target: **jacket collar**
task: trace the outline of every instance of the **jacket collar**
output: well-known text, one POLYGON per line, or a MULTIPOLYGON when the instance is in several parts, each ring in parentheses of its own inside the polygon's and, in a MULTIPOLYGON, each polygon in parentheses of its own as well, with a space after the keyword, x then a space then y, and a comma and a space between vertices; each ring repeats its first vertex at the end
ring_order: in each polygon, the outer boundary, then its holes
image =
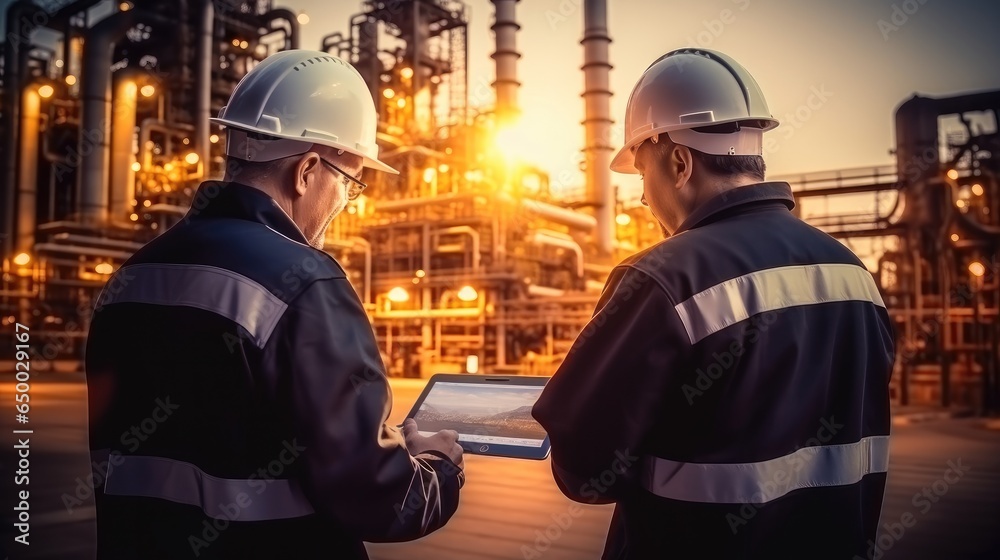
POLYGON ((241 183, 218 181, 206 181, 201 184, 192 200, 192 206, 185 219, 192 220, 222 218, 242 219, 262 224, 282 235, 302 244, 309 244, 300 229, 270 196, 258 189, 241 183))
POLYGON ((795 203, 790 186, 785 182, 764 182, 736 188, 720 194, 714 197, 696 209, 680 226, 674 234, 676 235, 704 224, 730 210, 755 203, 769 202, 774 205, 782 204, 789 210, 794 209, 795 203))

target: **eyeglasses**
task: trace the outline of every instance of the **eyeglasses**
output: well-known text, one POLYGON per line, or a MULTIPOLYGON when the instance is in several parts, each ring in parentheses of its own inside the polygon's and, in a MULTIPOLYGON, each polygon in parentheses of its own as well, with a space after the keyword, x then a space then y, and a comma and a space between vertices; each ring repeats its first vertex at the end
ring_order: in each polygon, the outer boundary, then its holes
POLYGON ((325 164, 343 176, 345 180, 345 185, 348 189, 348 199, 352 201, 359 197, 363 190, 367 188, 367 184, 356 178, 350 175, 335 165, 324 158, 320 157, 320 160, 325 164))

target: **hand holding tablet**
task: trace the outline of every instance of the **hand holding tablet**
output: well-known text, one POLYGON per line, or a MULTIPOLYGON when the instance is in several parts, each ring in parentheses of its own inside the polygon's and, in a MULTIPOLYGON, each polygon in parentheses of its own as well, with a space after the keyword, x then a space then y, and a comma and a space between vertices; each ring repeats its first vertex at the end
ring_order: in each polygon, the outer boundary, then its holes
POLYGON ((550 446, 548 437, 543 428, 531 417, 531 410, 549 377, 494 376, 459 374, 437 374, 432 377, 406 418, 416 421, 418 433, 424 436, 433 436, 442 430, 453 430, 458 433, 458 443, 465 452, 476 454, 541 460, 548 456, 550 446))

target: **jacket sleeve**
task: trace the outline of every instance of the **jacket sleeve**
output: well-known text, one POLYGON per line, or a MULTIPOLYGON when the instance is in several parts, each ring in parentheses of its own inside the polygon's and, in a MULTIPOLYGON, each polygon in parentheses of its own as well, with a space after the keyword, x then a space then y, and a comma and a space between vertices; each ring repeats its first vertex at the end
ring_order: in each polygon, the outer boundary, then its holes
POLYGON ((429 454, 411 458, 398 429, 385 425, 391 406, 391 394, 370 321, 354 289, 344 277, 314 282, 290 304, 265 350, 268 363, 286 380, 293 430, 303 448, 302 483, 306 495, 317 511, 333 517, 342 526, 362 540, 377 542, 396 542, 422 537, 442 527, 457 510, 462 473, 449 459, 429 454))
POLYGON ((668 390, 671 372, 683 365, 690 343, 672 303, 657 282, 643 272, 630 267, 617 267, 609 279, 594 316, 575 341, 566 358, 547 385, 533 409, 533 415, 546 430, 550 438, 553 475, 560 489, 570 499, 585 503, 609 503, 621 496, 627 486, 621 481, 636 477, 641 467, 642 446, 661 409, 663 391, 668 390))

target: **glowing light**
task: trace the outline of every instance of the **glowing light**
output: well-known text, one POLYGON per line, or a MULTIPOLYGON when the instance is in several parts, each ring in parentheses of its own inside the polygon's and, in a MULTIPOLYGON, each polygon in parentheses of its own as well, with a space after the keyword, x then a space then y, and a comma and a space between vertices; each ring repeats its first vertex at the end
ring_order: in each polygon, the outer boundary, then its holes
POLYGON ((434 167, 429 167, 424 169, 423 174, 423 181, 429 183, 433 181, 436 175, 437 171, 434 167))
POLYGON ((501 155, 507 159, 523 159, 530 155, 530 140, 526 134, 524 128, 515 123, 499 126, 495 133, 494 142, 501 155))
POLYGON ((411 280, 414 285, 415 283, 415 285, 420 283, 420 279, 416 278, 414 278, 411 280))
POLYGON ((448 173, 448 172, 450 168, 447 164, 440 164, 438 167, 438 172, 443 174, 448 173))
POLYGON ((210 142, 214 144, 218 142, 220 138, 219 137, 217 134, 211 134, 209 138, 210 142))
POLYGON ((239 45, 241 49, 248 49, 249 45, 249 42, 245 40, 242 40, 239 45))
POLYGON ((140 90, 141 95, 148 98, 155 94, 155 87, 147 84, 143 86, 140 90))
POLYGON ((468 302, 475 301, 478 297, 478 292, 471 286, 465 285, 457 292, 457 296, 461 301, 468 302))
POLYGON ((956 206, 959 208, 964 208, 966 207, 966 203, 965 200, 960 199, 956 201, 956 206))
POLYGON ((55 61, 54 64, 57 68, 62 68, 64 64, 63 60, 59 59, 55 61))
POLYGON ((138 221, 139 216, 136 213, 132 213, 130 216, 130 220, 133 221, 138 221))
POLYGON ((618 225, 624 226, 628 225, 631 221, 630 215, 625 213, 621 213, 616 216, 616 221, 618 225))
POLYGON ((54 93, 54 89, 51 85, 45 84, 38 88, 38 95, 43 98, 50 98, 54 93))
POLYGON ((64 78, 66 84, 72 86, 76 84, 77 83, 77 79, 74 75, 70 74, 64 78))
POLYGON ((984 194, 984 190, 981 184, 975 183, 977 184, 972 185, 971 189, 973 194, 977 196, 981 196, 984 194))
POLYGON ((146 207, 150 207, 151 205, 151 201, 147 199, 143 201, 143 206, 146 207))
POLYGON ((409 67, 403 67, 400 72, 401 76, 405 79, 409 79, 413 77, 414 73, 413 69, 409 67))
POLYGON ((95 272, 101 274, 108 275, 112 274, 114 270, 113 266, 109 263, 101 263, 95 266, 95 272))
POLYGON ((15 256, 13 259, 14 264, 21 266, 25 266, 30 262, 31 258, 28 253, 22 252, 15 256))
POLYGON ((393 288, 388 292, 387 296, 390 301, 398 303, 405 302, 409 300, 409 292, 405 289, 398 286, 393 288))
POLYGON ((952 234, 950 237, 953 242, 955 242, 959 241, 960 237, 957 233, 956 234, 952 234))
POLYGON ((199 155, 195 152, 189 152, 185 157, 185 162, 190 165, 196 165, 200 159, 199 155))
POLYGON ((947 176, 951 179, 954 180, 958 179, 959 175, 957 170, 953 169, 952 169, 947 172, 947 176))
POLYGON ((133 7, 132 6, 130 2, 121 2, 119 6, 120 11, 124 12, 129 10, 133 7))
POLYGON ((467 355, 466 368, 467 373, 473 374, 478 373, 479 369, 479 362, 478 355, 467 355))
POLYGON ((421 269, 416 271, 415 274, 416 277, 421 278, 425 277, 426 274, 424 270, 421 269))
POLYGON ((986 270, 985 266, 981 263, 977 261, 973 261, 969 266, 968 269, 971 274, 976 277, 981 277, 985 274, 986 270))
POLYGON ((406 107, 406 100, 405 98, 401 98, 397 100, 397 107, 402 108, 406 107))
POLYGON ((168 162, 163 166, 164 171, 169 172, 173 170, 173 164, 168 162))
POLYGON ((142 167, 140 163, 136 161, 131 164, 131 167, 132 171, 137 172, 141 171, 142 167))
POLYGON ((395 96, 395 91, 391 88, 387 88, 383 90, 383 95, 388 99, 390 99, 395 96))
POLYGON ((298 23, 303 25, 308 24, 310 20, 309 16, 305 13, 300 13, 297 17, 298 23))
POLYGON ((232 45, 237 48, 240 44, 240 40, 238 38, 234 38, 232 41, 232 45))

